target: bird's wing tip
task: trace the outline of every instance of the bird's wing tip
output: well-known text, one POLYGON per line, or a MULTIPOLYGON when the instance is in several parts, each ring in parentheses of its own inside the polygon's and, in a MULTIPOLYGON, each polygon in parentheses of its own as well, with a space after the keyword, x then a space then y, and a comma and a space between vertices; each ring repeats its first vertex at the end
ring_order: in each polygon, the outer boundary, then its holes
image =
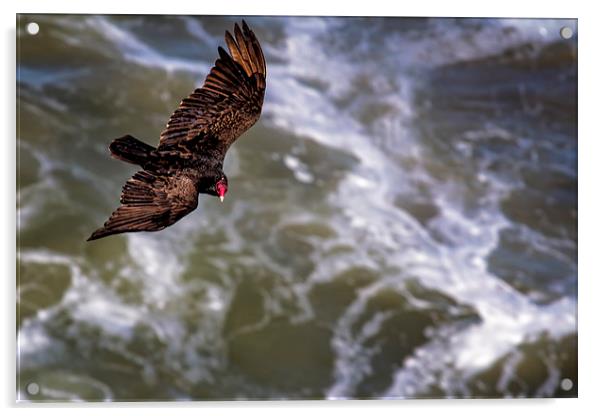
POLYGON ((104 229, 101 229, 97 230, 90 235, 91 236, 87 238, 87 242, 95 240, 100 238, 100 235, 99 235, 102 231, 104 229))
POLYGON ((114 234, 115 233, 103 226, 95 231, 88 237, 87 242, 95 240, 114 234))

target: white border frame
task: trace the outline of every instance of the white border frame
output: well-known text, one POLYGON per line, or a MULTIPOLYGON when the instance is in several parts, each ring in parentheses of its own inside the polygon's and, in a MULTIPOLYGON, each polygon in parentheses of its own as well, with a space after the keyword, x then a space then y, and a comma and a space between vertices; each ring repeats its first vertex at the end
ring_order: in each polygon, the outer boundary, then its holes
POLYGON ((18 408, 26 413, 37 410, 51 414, 80 413, 83 408, 94 414, 106 412, 107 407, 120 414, 130 414, 134 408, 143 408, 146 415, 163 414, 166 408, 197 415, 201 411, 231 415, 238 411, 249 415, 279 414, 285 411, 289 414, 341 411, 353 415, 363 415, 372 409, 382 414, 398 414, 402 412, 418 412, 422 415, 446 413, 468 415, 476 414, 505 415, 509 412, 540 411, 550 415, 564 415, 568 413, 591 414, 591 409, 600 408, 598 397, 601 384, 598 372, 602 368, 599 357, 602 352, 599 317, 601 312, 598 297, 602 296, 601 277, 596 271, 600 251, 598 242, 602 209, 602 189, 597 178, 602 178, 601 165, 602 147, 599 129, 600 67, 601 16, 595 13, 595 2, 556 1, 530 2, 523 0, 507 0, 492 2, 464 0, 444 1, 423 0, 396 4, 389 0, 375 0, 354 4, 309 0, 299 2, 230 0, 226 2, 195 0, 181 0, 177 2, 105 0, 96 3, 62 0, 20 0, 18 4, 8 1, 1 3, 3 63, 0 68, 5 98, 2 102, 1 121, 5 134, 2 142, 2 189, 3 201, 0 227, 3 236, 1 254, 4 267, 2 293, 4 309, 0 332, 0 367, 3 371, 0 380, 1 406, 9 408, 9 415, 18 408), (495 17, 537 17, 578 18, 579 44, 578 54, 579 76, 578 84, 579 126, 578 168, 579 260, 579 399, 473 400, 340 401, 266 402, 202 402, 180 403, 47 404, 15 405, 15 342, 15 229, 16 217, 15 202, 16 160, 15 122, 16 114, 15 87, 15 35, 16 13, 212 14, 261 15, 361 15, 495 17))

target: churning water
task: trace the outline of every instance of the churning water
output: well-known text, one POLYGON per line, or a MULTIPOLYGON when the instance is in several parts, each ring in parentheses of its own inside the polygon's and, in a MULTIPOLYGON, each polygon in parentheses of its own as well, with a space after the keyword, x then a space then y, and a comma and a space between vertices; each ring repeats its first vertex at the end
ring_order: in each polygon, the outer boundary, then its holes
POLYGON ((558 34, 563 25, 577 32, 576 21, 538 20, 253 17, 246 19, 261 41, 268 64, 267 94, 261 120, 231 148, 225 163, 231 186, 225 203, 202 195, 197 210, 161 233, 120 235, 89 243, 84 242, 117 205, 122 184, 137 168, 109 158, 107 144, 127 132, 154 145, 172 110, 205 76, 235 17, 21 15, 18 22, 18 395, 21 400, 134 400, 279 398, 576 396, 577 177, 576 39, 564 40, 558 34), (30 36, 24 28, 32 20, 39 24, 39 34, 30 36), (567 392, 560 387, 566 377, 574 383, 567 392))

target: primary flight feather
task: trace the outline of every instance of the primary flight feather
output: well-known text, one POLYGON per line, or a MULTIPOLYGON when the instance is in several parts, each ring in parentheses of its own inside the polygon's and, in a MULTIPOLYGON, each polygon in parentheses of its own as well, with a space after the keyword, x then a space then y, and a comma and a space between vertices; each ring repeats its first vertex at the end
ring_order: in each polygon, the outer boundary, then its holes
POLYGON ((219 197, 222 201, 228 189, 228 180, 223 171, 223 161, 229 147, 239 136, 256 123, 260 116, 266 84, 266 62, 257 38, 243 20, 241 29, 237 23, 234 27, 234 35, 226 31, 225 39, 229 54, 222 47, 218 48, 219 57, 205 80, 204 84, 183 100, 171 116, 160 137, 159 146, 155 148, 129 135, 114 140, 109 147, 112 156, 123 161, 141 166, 142 170, 133 175, 123 187, 119 206, 105 223, 89 237, 88 241, 119 233, 142 231, 157 231, 166 228, 197 208, 199 192, 219 197))

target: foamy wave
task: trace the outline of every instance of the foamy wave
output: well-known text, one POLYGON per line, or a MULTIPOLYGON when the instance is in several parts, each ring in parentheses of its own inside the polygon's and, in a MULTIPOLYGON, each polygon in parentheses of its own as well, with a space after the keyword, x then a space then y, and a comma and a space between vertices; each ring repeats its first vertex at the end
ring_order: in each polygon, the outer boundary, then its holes
POLYGON ((168 72, 173 72, 177 70, 182 70, 193 73, 198 73, 200 68, 209 68, 209 64, 205 62, 194 61, 164 56, 131 33, 110 21, 108 18, 100 16, 90 18, 89 24, 101 35, 121 50, 125 59, 132 61, 143 66, 161 68, 168 72))
MULTIPOLYGON (((536 305, 528 298, 487 271, 487 257, 498 244, 498 232, 509 224, 499 210, 499 203, 509 188, 494 177, 488 177, 493 189, 497 189, 479 215, 468 217, 458 206, 455 188, 439 189, 437 204, 443 211, 432 225, 448 235, 448 245, 435 241, 418 223, 390 205, 390 198, 402 189, 403 184, 388 182, 389 178, 403 180, 404 172, 386 155, 373 145, 374 138, 367 135, 363 127, 330 100, 345 95, 353 87, 340 81, 357 78, 366 65, 359 67, 339 56, 333 60, 331 53, 310 48, 319 36, 332 29, 325 24, 303 24, 302 28, 309 27, 311 32, 301 31, 293 19, 285 51, 280 51, 287 57, 287 66, 272 68, 270 81, 273 88, 266 106, 273 123, 326 145, 353 153, 362 162, 357 172, 350 173, 340 186, 333 203, 344 202, 343 210, 354 228, 337 227, 341 241, 356 241, 356 258, 363 251, 383 250, 390 268, 396 266, 408 276, 417 276, 427 286, 447 294, 459 302, 474 307, 482 321, 454 334, 450 342, 442 346, 439 341, 433 341, 420 348, 397 374, 387 393, 389 397, 408 397, 425 390, 431 380, 451 362, 464 379, 491 364, 529 338, 542 333, 558 338, 575 330, 575 303, 568 298, 546 307, 536 305), (316 77, 328 83, 328 94, 320 93, 296 79, 298 75, 308 78, 316 77), (415 373, 415 367, 429 375, 415 373), (406 247, 411 240, 415 250, 406 247)), ((339 321, 332 344, 337 354, 335 371, 336 381, 328 390, 327 396, 333 398, 353 396, 355 388, 370 371, 369 361, 371 356, 364 343, 388 317, 380 313, 363 326, 362 333, 351 336, 350 327, 363 312, 370 298, 384 287, 400 291, 400 277, 387 279, 384 275, 382 280, 359 293, 356 300, 339 321)), ((409 106, 413 93, 407 86, 410 80, 402 72, 396 84, 405 86, 403 94, 393 93, 390 97, 396 97, 393 125, 383 132, 395 135, 394 142, 402 152, 408 149, 416 158, 420 158, 420 147, 402 126, 411 122, 413 116, 409 106)), ((503 44, 492 49, 492 37, 501 32, 493 26, 478 34, 471 50, 455 49, 450 56, 432 63, 440 64, 488 55, 531 38, 531 33, 507 34, 503 44)), ((316 271, 310 281, 315 281, 332 276, 336 261, 331 260, 316 271)), ((454 35, 453 29, 449 38, 439 38, 453 43, 454 35)), ((414 63, 421 58, 409 56, 409 60, 414 63)), ((395 49, 399 49, 399 38, 395 38, 395 49)), ((297 165, 289 160, 288 166, 292 169, 297 165)), ((440 51, 442 45, 430 45, 440 51)), ((450 387, 449 394, 458 393, 450 387)))

